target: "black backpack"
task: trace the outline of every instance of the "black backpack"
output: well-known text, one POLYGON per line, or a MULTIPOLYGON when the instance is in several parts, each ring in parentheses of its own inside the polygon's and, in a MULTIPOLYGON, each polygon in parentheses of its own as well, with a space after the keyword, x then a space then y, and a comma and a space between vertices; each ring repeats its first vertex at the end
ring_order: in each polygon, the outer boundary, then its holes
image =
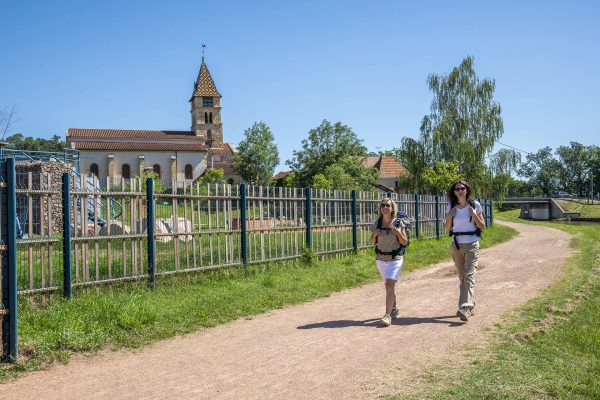
MULTIPOLYGON (((406 212, 402 211, 398 211, 396 215, 395 226, 400 228, 400 222, 404 223, 406 233, 408 241, 406 245, 403 245, 398 249, 391 252, 380 252, 376 244, 375 249, 376 254, 391 255, 394 257, 398 255, 404 255, 406 252, 406 247, 408 247, 410 243, 410 231, 412 227, 412 220, 406 212)), ((377 229, 381 229, 382 222, 382 218, 379 218, 377 222, 377 229)))
MULTIPOLYGON (((479 238, 483 237, 482 236, 482 231, 476 225, 476 229, 474 231, 466 232, 459 232, 455 233, 453 230, 453 225, 454 217, 452 217, 451 224, 452 228, 449 232, 449 236, 454 238, 453 239, 455 244, 455 246, 457 250, 459 249, 459 245, 456 239, 456 236, 465 235, 475 235, 479 238)), ((468 200, 468 202, 469 206, 475 210, 476 210, 475 204, 473 200, 468 200)), ((456 206, 457 202, 451 202, 451 208, 456 206)), ((470 222, 472 222, 472 217, 470 217, 470 222)))

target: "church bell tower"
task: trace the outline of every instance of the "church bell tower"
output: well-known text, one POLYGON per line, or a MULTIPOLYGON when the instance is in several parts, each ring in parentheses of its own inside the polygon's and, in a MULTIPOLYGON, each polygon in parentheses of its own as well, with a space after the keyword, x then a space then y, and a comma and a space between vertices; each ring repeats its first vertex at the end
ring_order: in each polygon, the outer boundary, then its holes
POLYGON ((194 91, 190 100, 191 104, 192 130, 196 136, 205 136, 206 144, 209 148, 221 147, 223 143, 222 125, 221 118, 221 107, 220 102, 221 96, 204 61, 203 55, 199 73, 196 81, 194 85, 194 91))

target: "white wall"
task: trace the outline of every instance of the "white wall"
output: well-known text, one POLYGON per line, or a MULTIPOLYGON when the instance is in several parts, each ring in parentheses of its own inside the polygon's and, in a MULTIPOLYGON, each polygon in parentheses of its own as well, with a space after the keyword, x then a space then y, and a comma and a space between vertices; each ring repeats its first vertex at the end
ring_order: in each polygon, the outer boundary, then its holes
POLYGON ((185 168, 186 164, 191 164, 194 169, 194 179, 201 175, 206 167, 206 152, 181 152, 175 151, 155 152, 147 151, 134 152, 116 151, 80 151, 80 173, 87 176, 90 172, 90 166, 95 162, 99 167, 99 174, 101 179, 108 175, 108 166, 109 162, 108 155, 114 155, 114 178, 120 179, 123 164, 129 164, 130 168, 131 177, 139 175, 139 155, 144 156, 144 164, 147 169, 155 164, 159 164, 161 168, 161 181, 170 183, 171 179, 171 156, 177 156, 176 168, 178 181, 185 181, 185 168))

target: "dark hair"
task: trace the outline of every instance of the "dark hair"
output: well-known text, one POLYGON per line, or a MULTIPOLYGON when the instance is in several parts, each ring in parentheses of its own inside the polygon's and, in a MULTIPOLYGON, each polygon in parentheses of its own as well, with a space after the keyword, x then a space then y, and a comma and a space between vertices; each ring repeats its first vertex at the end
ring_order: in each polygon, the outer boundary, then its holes
POLYGON ((471 200, 473 192, 471 186, 465 181, 461 179, 459 179, 452 184, 448 190, 447 194, 448 200, 451 204, 452 208, 453 207, 458 203, 458 199, 454 191, 455 188, 457 184, 462 184, 466 189, 466 199, 467 201, 471 200))

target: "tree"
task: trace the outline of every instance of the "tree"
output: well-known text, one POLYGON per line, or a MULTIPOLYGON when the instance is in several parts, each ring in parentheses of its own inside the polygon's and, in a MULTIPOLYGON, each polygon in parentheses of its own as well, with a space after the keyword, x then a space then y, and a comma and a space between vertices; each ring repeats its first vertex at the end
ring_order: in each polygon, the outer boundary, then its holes
POLYGON ((370 184, 376 182, 378 175, 377 171, 364 165, 364 160, 368 153, 366 148, 358 138, 351 128, 339 122, 332 124, 328 120, 324 120, 319 126, 309 131, 308 138, 302 141, 302 149, 293 153, 293 159, 286 162, 296 174, 298 184, 302 186, 312 186, 315 175, 322 174, 327 178, 334 178, 332 170, 327 174, 327 168, 334 165, 338 166, 345 175, 349 175, 352 179, 351 183, 346 179, 335 179, 332 184, 334 189, 346 189, 355 188, 368 189, 370 184), (339 187, 340 184, 345 186, 349 185, 352 187, 339 187))
POLYGON ((577 142, 570 142, 570 146, 559 146, 556 151, 561 168, 559 170, 559 175, 562 188, 566 191, 580 195, 584 194, 589 188, 589 184, 587 184, 587 173, 588 169, 586 157, 586 147, 577 142))
POLYGON ((531 153, 526 156, 526 161, 522 163, 518 171, 519 175, 528 179, 528 186, 530 191, 535 188, 540 189, 544 194, 549 195, 555 190, 562 189, 560 182, 560 172, 561 167, 558 161, 553 157, 552 148, 547 146, 539 150, 535 153, 531 153))
POLYGON ((13 104, 13 106, 9 108, 4 106, 0 111, 0 133, 2 136, 2 141, 4 141, 7 134, 10 133, 16 122, 15 118, 16 112, 16 108, 13 104))
POLYGON ((224 171, 223 169, 215 168, 208 168, 201 177, 198 181, 202 183, 211 183, 209 184, 223 183, 224 181, 224 171))
POLYGON ((586 186, 591 193, 592 191, 592 198, 594 193, 598 193, 600 190, 600 147, 592 145, 587 147, 583 155, 586 165, 586 186))
POLYGON ((66 142, 62 141, 61 136, 55 135, 50 139, 27 137, 20 134, 14 134, 6 138, 6 142, 8 143, 8 147, 17 150, 42 151, 55 152, 63 152, 67 146, 66 142))
MULTIPOLYGON (((486 158, 490 156, 496 142, 503 135, 503 124, 500 105, 494 100, 495 81, 491 79, 480 80, 473 67, 474 59, 468 56, 446 76, 431 74, 427 80, 429 88, 433 93, 430 114, 424 117, 421 124, 419 139, 403 138, 401 148, 397 151, 399 160, 404 164, 413 176, 402 179, 403 183, 411 185, 413 190, 426 190, 423 174, 427 168, 432 168, 439 161, 451 161, 456 163, 459 172, 478 189, 481 196, 490 194, 489 179, 493 172, 486 163, 486 158)), ((509 158, 504 155, 498 158, 497 162, 505 165, 497 164, 494 169, 500 168, 504 172, 514 170, 517 166, 520 155, 512 150, 513 155, 509 158)))
POLYGON ((425 168, 423 175, 423 181, 429 188, 431 192, 436 194, 443 193, 455 182, 463 177, 458 171, 456 164, 452 162, 438 161, 433 168, 429 167, 425 168))
POLYGON ((333 184, 332 180, 328 178, 323 174, 320 173, 313 176, 313 179, 311 187, 315 189, 331 189, 333 188, 333 184))
POLYGON ((272 134, 268 126, 263 122, 256 122, 249 128, 244 131, 245 139, 239 144, 237 153, 235 156, 236 170, 246 182, 262 185, 268 185, 279 162, 279 153, 272 134))

